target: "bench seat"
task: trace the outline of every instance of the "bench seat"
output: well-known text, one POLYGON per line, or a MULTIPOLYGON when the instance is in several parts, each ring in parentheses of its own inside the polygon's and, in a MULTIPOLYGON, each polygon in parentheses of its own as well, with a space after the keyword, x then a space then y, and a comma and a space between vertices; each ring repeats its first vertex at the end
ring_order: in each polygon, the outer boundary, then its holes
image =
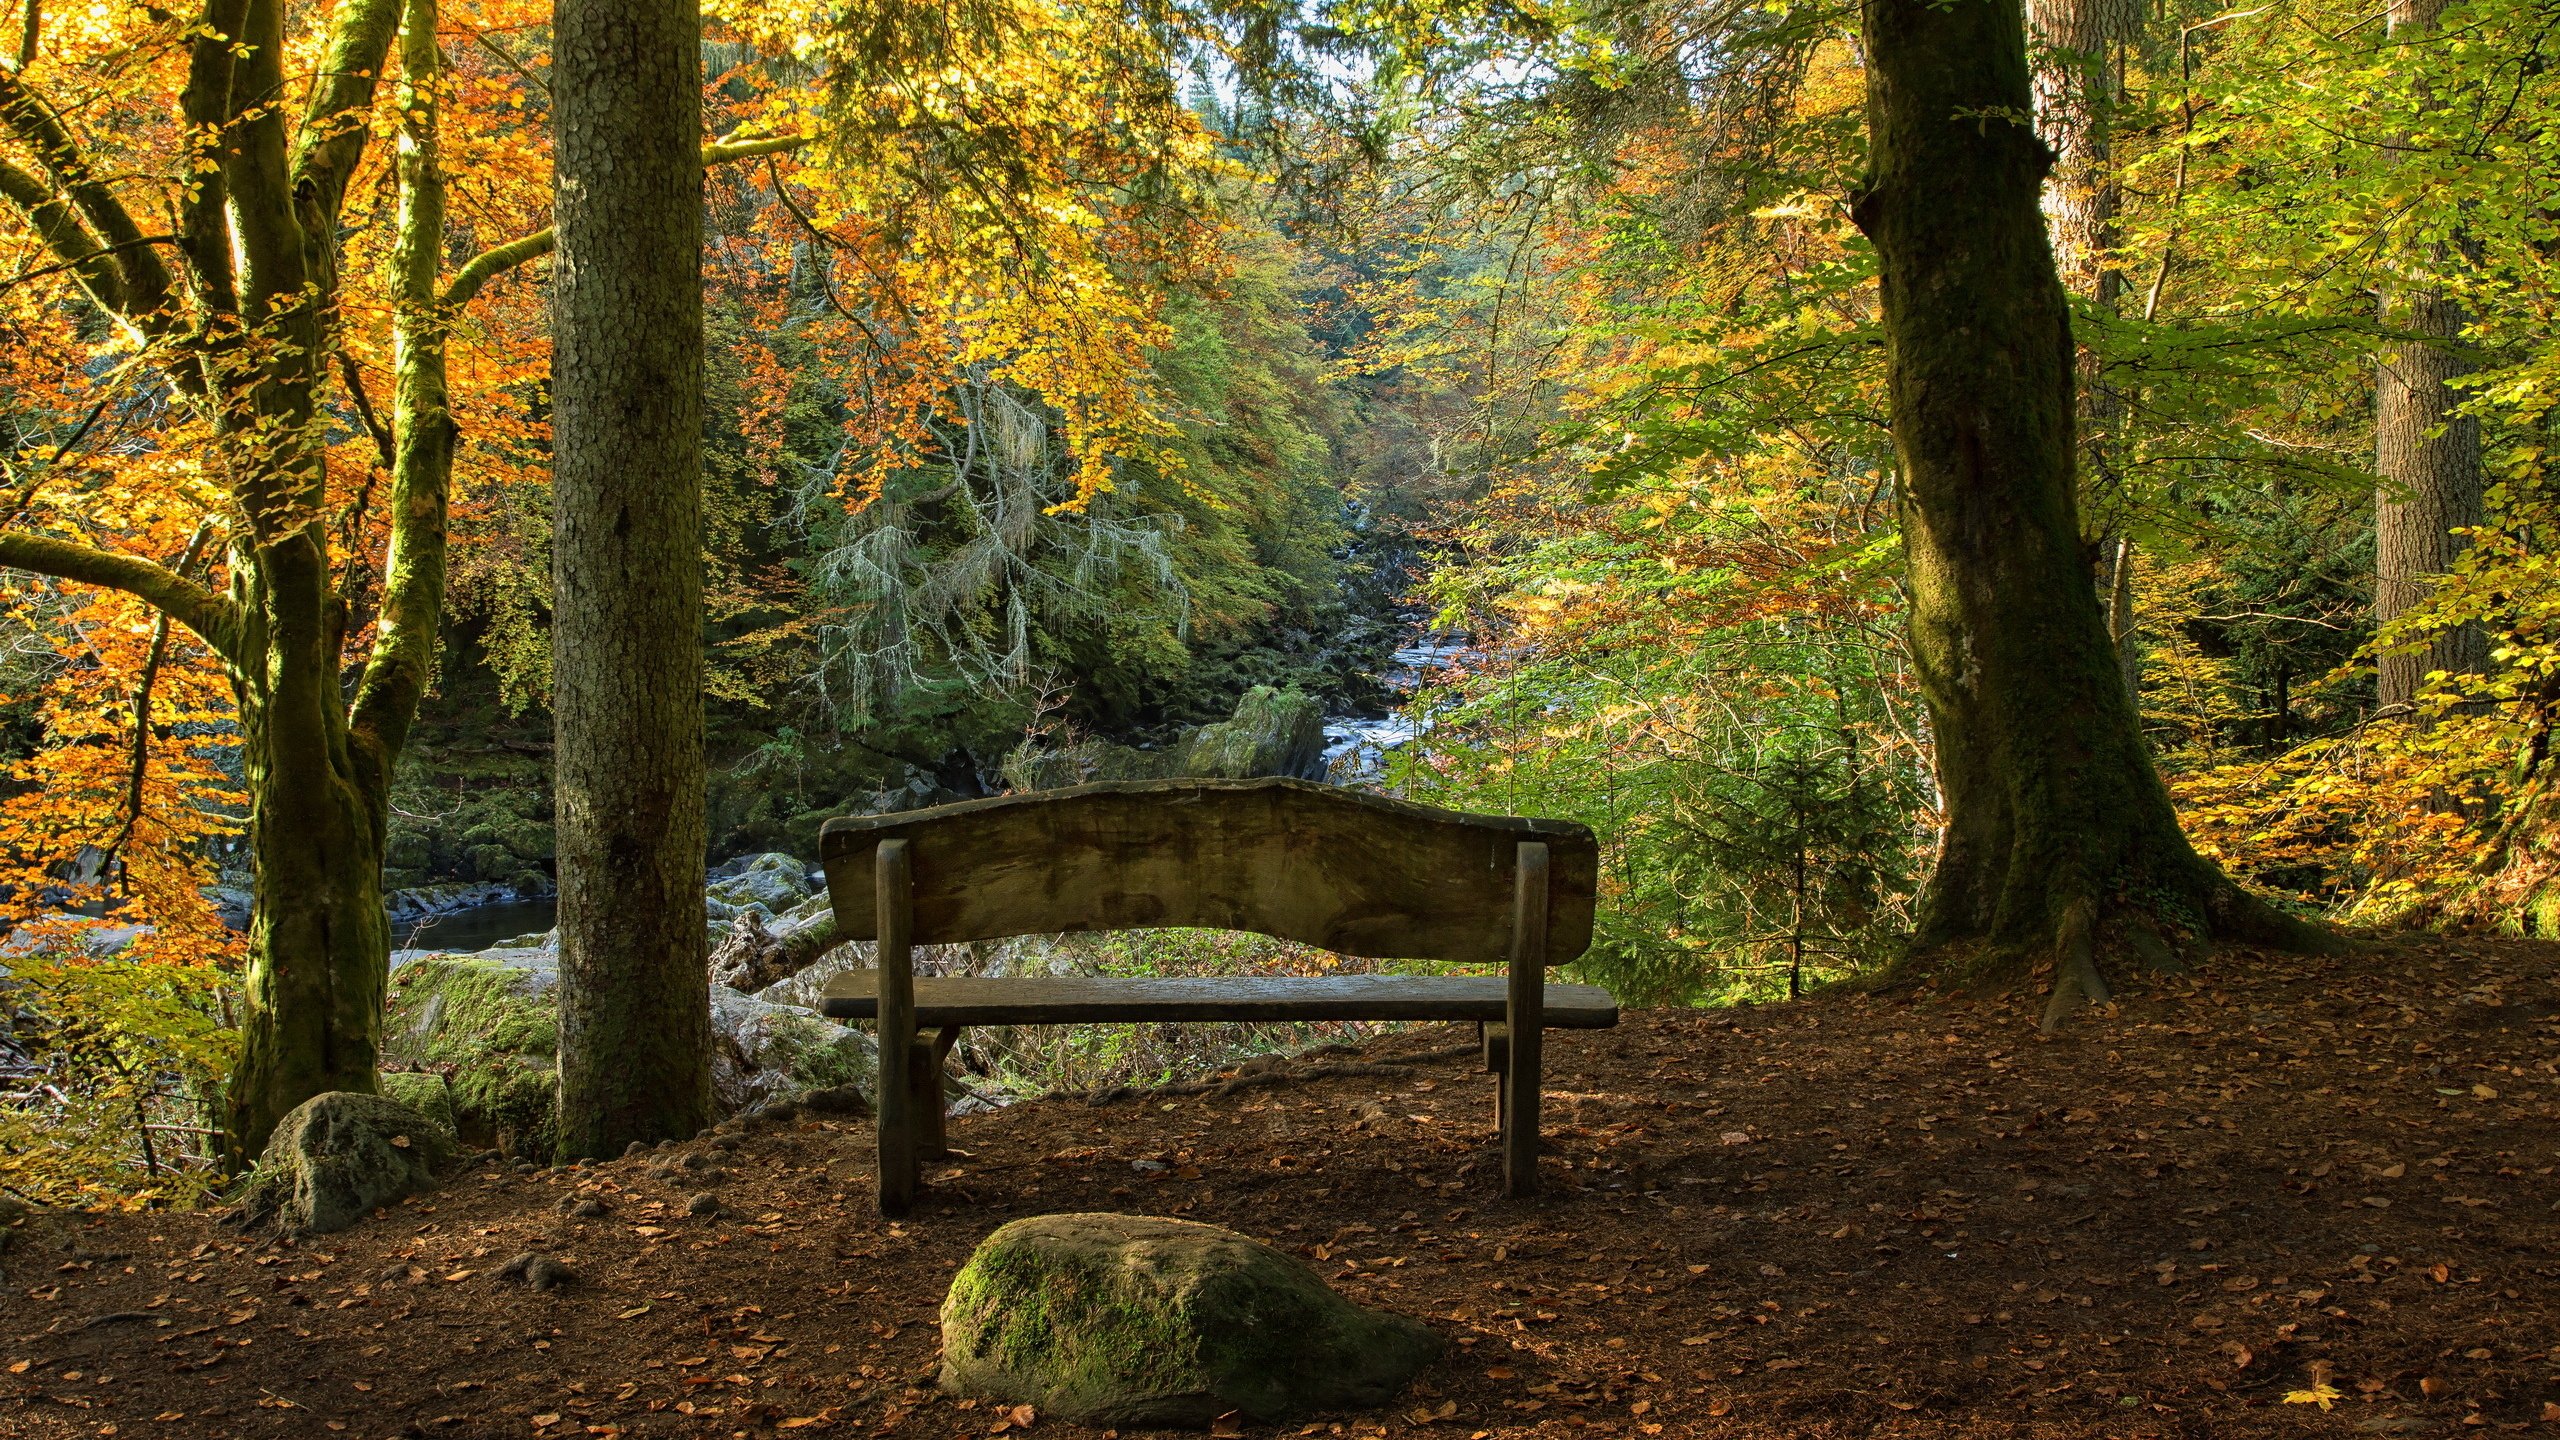
MULTIPOLYGON (((915 1021, 919 1028, 1122 1022, 1291 1021, 1329 1020, 1502 1022, 1506 1014, 1507 982, 1503 976, 1352 975, 1321 977, 1167 978, 1072 977, 916 978, 913 982, 915 1021)), ((1551 1028, 1609 1028, 1618 1022, 1618 1005, 1609 992, 1596 986, 1550 982, 1544 986, 1544 1024, 1551 1028)), ((836 977, 824 990, 823 1013, 839 1021, 877 1018, 876 970, 859 968, 836 977)))

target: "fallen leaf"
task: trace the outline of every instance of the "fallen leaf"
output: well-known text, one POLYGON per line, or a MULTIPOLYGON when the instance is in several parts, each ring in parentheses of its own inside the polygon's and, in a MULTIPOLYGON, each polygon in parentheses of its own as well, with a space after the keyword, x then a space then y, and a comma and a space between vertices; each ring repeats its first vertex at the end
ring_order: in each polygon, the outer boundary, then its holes
POLYGON ((2324 1411, 2330 1410, 2343 1393, 2334 1386, 2322 1381, 2310 1388, 2288 1391, 2283 1398, 2286 1404, 2316 1404, 2324 1411))

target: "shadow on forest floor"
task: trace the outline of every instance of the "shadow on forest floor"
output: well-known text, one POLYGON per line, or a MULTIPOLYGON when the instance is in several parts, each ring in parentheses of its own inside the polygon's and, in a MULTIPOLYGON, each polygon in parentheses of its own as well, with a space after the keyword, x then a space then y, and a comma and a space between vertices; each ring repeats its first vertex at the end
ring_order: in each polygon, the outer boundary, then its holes
POLYGON ((834 1121, 752 1133, 677 1180, 648 1177, 658 1155, 571 1171, 476 1174, 349 1233, 293 1247, 246 1243, 198 1216, 74 1220, 7 1259, 8 1319, 0 1322, 0 1431, 22 1436, 994 1434, 999 1417, 930 1394, 946 1278, 988 1229, 1027 1212, 1116 1209, 1208 1219, 1293 1247, 1354 1297, 1425 1317, 1457 1342, 1395 1411, 1267 1432, 1286 1435, 2173 1436, 2446 1432, 2559 1425, 2560 944, 2425 939, 2340 963, 2226 952, 2209 977, 2130 997, 2040 1042, 2034 1004, 1836 999, 1737 1011, 1635 1013, 1619 1031, 1551 1036, 1549 1195, 1522 1205, 1497 1199, 1488 1080, 1447 1053, 1459 1035, 1428 1027, 1370 1044, 1363 1058, 1409 1070, 1098 1106, 1052 1100, 953 1122, 955 1157, 914 1219, 890 1226, 870 1213, 868 1129, 834 1121), (560 1255, 581 1279, 553 1295, 497 1283, 493 1272, 526 1248, 560 1255), (593 1220, 563 1213, 583 1193, 613 1208, 593 1220), (2326 1381, 2335 1409, 2285 1399, 2326 1381), (728 1214, 686 1215, 704 1189, 728 1214))

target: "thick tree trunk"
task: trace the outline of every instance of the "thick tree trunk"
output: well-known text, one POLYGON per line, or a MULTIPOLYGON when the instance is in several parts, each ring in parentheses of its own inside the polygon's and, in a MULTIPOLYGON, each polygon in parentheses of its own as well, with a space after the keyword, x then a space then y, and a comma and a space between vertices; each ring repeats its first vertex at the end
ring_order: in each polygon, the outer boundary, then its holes
POLYGON ((2189 847, 2146 749, 2082 544, 2075 491, 2073 350, 2067 307, 2038 203, 2049 154, 2026 122, 2031 97, 2019 0, 1866 0, 1871 168, 1853 214, 1878 251, 1913 647, 1935 734, 1948 822, 1915 937, 1921 951, 1978 977, 2041 955, 2056 960, 2056 1010, 2105 993, 2097 968, 2112 944, 2156 954, 2162 933, 2315 945, 2320 935, 2247 896, 2189 847))
POLYGON ((246 685, 238 686, 257 884, 244 989, 243 1052, 224 1093, 226 1160, 234 1169, 255 1160, 276 1123, 301 1102, 323 1092, 374 1090, 389 942, 381 875, 388 777, 362 739, 348 734, 340 708, 284 716, 246 685))
POLYGON ((560 0, 555 11, 554 69, 557 257, 554 274, 554 643, 562 1022, 560 1147, 570 1157, 616 1153, 628 1143, 690 1134, 710 1117, 702 696, 699 444, 701 371, 699 6, 688 0, 560 0))
MULTIPOLYGON (((2381 324, 2417 337, 2388 343, 2379 359, 2376 387, 2376 563, 2375 620, 2385 625, 2423 602, 2432 579, 2446 573, 2467 546, 2452 530, 2482 523, 2483 484, 2479 429, 2476 420, 2454 413, 2465 396, 2448 383, 2469 372, 2458 345, 2467 320, 2458 304, 2429 284, 2388 282, 2379 300, 2381 324)), ((2486 668, 2486 639, 2475 625, 2437 632, 2424 650, 2377 656, 2377 697, 2383 709, 2407 711, 2430 671, 2471 672, 2486 668)), ((2432 28, 2446 0, 2396 0, 2388 9, 2389 30, 2396 36, 2432 28)), ((2447 247, 2435 245, 2426 256, 2430 266, 2442 266, 2452 257, 2447 247)))

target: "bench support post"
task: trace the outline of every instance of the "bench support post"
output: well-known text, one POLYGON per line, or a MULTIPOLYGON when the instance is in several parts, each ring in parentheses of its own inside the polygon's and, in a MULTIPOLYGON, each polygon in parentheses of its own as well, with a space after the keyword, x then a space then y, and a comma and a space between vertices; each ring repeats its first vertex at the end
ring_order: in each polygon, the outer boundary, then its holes
POLYGON ((916 1088, 912 1080, 915 1059, 934 1060, 930 1049, 917 1056, 912 967, 912 873, 909 841, 891 838, 877 846, 875 863, 878 1071, 877 1099, 877 1203, 882 1215, 902 1216, 913 1206, 919 1179, 916 1088))
POLYGON ((964 1027, 957 1025, 940 1026, 930 1044, 911 1047, 909 1076, 917 1138, 916 1153, 919 1159, 941 1159, 948 1155, 944 1077, 946 1062, 964 1027))
POLYGON ((1524 1198, 1537 1189, 1536 1162, 1539 1144, 1544 999, 1548 950, 1549 850, 1543 842, 1524 841, 1517 848, 1513 937, 1508 966, 1504 1057, 1499 1104, 1505 1197, 1524 1198))

